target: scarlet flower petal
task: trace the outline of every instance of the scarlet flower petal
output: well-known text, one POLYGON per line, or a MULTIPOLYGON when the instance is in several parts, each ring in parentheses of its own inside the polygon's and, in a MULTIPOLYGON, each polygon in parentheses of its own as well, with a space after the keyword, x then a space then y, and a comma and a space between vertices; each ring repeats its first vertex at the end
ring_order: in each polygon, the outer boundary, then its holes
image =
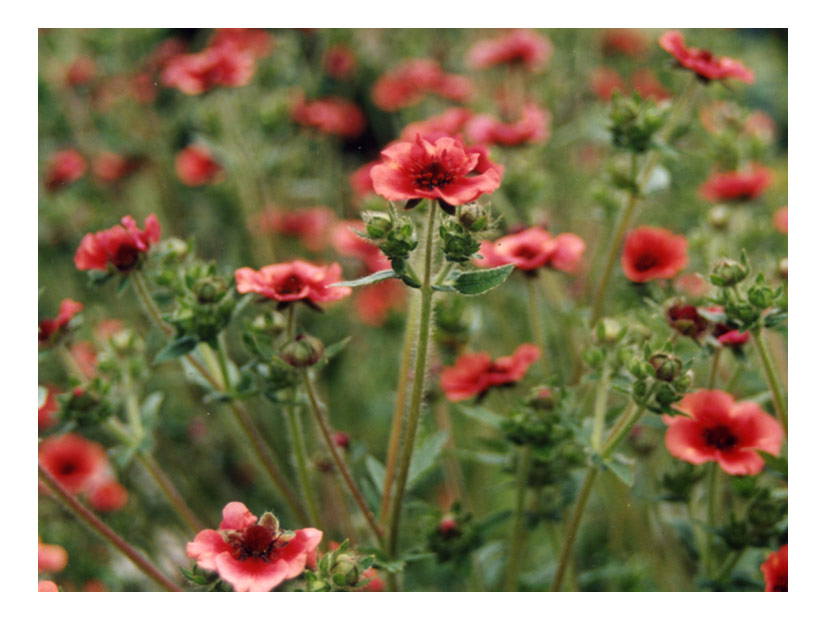
POLYGON ((226 505, 222 514, 223 518, 220 524, 220 529, 225 530, 241 530, 256 523, 257 517, 251 513, 247 507, 242 502, 231 502, 226 505))
POLYGON ((763 469, 764 461, 756 452, 745 450, 734 450, 736 451, 720 452, 718 457, 718 461, 722 469, 728 474, 737 476, 752 475, 756 475, 763 469))
POLYGON ((673 456, 696 465, 715 459, 715 452, 704 445, 702 437, 703 427, 696 421, 692 419, 678 416, 669 418, 672 422, 667 430, 665 438, 666 447, 673 456))
POLYGON ((243 561, 237 560, 227 551, 216 556, 214 561, 216 569, 221 577, 232 585, 234 590, 238 592, 269 592, 287 578, 288 570, 288 564, 283 560, 279 559, 272 562, 268 562, 256 559, 248 559, 243 561))
POLYGON ((215 558, 217 555, 230 551, 230 547, 225 541, 219 532, 211 529, 206 529, 199 532, 195 537, 194 541, 187 544, 186 548, 186 552, 189 557, 197 560, 198 565, 205 570, 216 571, 215 558))

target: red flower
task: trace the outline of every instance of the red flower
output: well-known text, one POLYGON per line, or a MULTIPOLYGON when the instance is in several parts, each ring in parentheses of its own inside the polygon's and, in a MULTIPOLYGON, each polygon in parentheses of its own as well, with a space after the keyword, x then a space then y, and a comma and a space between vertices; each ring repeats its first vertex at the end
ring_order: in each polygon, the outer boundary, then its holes
POLYGON ((259 214, 258 223, 258 232, 276 232, 288 236, 299 237, 308 250, 316 252, 323 250, 326 243, 327 232, 335 220, 335 215, 329 208, 321 206, 295 210, 284 210, 269 208, 259 214))
POLYGON ((85 234, 74 258, 76 268, 80 270, 107 270, 110 264, 122 272, 127 272, 134 268, 151 246, 160 239, 160 225, 155 214, 149 214, 144 223, 144 231, 140 230, 132 216, 123 216, 120 224, 103 231, 85 234))
POLYGON ((477 43, 470 49, 467 59, 468 66, 475 69, 486 69, 501 64, 522 65, 533 71, 537 71, 541 69, 552 53, 552 46, 550 41, 541 35, 529 30, 514 30, 497 38, 484 40, 477 43))
POLYGON ((197 145, 190 145, 177 154, 175 160, 175 166, 176 174, 183 183, 189 186, 199 186, 219 181, 223 168, 214 158, 206 147, 197 145))
POLYGON ((633 230, 627 235, 622 254, 622 267, 627 278, 634 282, 646 282, 656 279, 667 279, 675 276, 689 264, 687 239, 680 235, 676 235, 663 228, 649 227, 644 226, 633 230))
POLYGON ((78 56, 69 67, 66 73, 66 82, 68 86, 73 87, 86 85, 94 79, 97 73, 97 69, 93 60, 87 56, 78 56))
MULTIPOLYGON (((729 324, 725 322, 715 322, 712 327, 712 336, 722 345, 735 347, 740 346, 748 342, 750 337, 749 332, 740 332, 735 325, 729 324)), ((702 308, 703 311, 715 314, 723 314, 725 310, 720 306, 715 305, 702 308)))
POLYGON ((431 59, 411 59, 405 61, 393 70, 380 77, 372 87, 372 99, 379 108, 386 111, 394 111, 414 105, 423 99, 426 94, 433 93, 453 101, 464 101, 472 94, 473 86, 470 80, 462 76, 444 73, 437 62, 431 59))
POLYGON ((717 461, 723 470, 732 475, 755 475, 763 469, 764 462, 756 450, 763 451, 776 456, 780 453, 784 433, 780 424, 753 402, 736 402, 730 394, 719 390, 701 390, 684 396, 677 408, 689 416, 664 416, 663 420, 669 427, 665 436, 666 447, 673 456, 696 465, 711 461, 717 461))
POLYGON ((743 201, 755 199, 762 195, 772 183, 772 172, 769 168, 754 164, 746 170, 712 174, 708 180, 701 186, 700 191, 701 196, 710 201, 743 201))
POLYGON ((351 187, 355 195, 359 198, 374 194, 373 182, 370 175, 371 170, 376 164, 381 164, 381 160, 374 160, 363 165, 351 174, 349 179, 351 187))
POLYGON ((167 61, 161 75, 161 79, 164 86, 177 88, 187 95, 199 95, 219 86, 238 87, 248 84, 252 78, 255 70, 255 58, 254 54, 233 44, 222 44, 208 47, 200 52, 191 54, 181 54, 174 56, 167 61))
MULTIPOLYGON (((77 341, 71 344, 69 351, 70 355, 75 364, 83 376, 91 378, 95 376, 97 371, 97 354, 92 344, 87 341, 77 341)), ((79 387, 74 389, 76 393, 83 390, 79 387)))
POLYGON ((69 299, 65 299, 61 302, 58 316, 54 319, 48 318, 39 321, 38 340, 40 344, 44 344, 50 341, 54 335, 70 322, 73 317, 83 309, 83 304, 69 299))
POLYGON ((128 158, 112 152, 102 152, 93 160, 92 169, 95 176, 100 180, 106 183, 114 182, 133 172, 140 166, 140 162, 134 158, 128 158))
POLYGON ((469 138, 473 143, 494 144, 512 146, 524 143, 540 143, 546 141, 550 136, 549 126, 551 118, 550 112, 539 107, 534 104, 529 103, 523 109, 520 119, 512 123, 503 122, 490 115, 479 115, 470 121, 467 128, 469 138))
POLYGON ((590 82, 593 91, 599 98, 605 101, 610 101, 613 95, 616 90, 622 93, 626 92, 624 81, 620 74, 614 69, 607 67, 598 67, 591 73, 590 82))
POLYGON ((270 591, 284 581, 299 576, 313 559, 323 534, 318 529, 312 528, 299 529, 294 532, 282 530, 274 516, 266 512, 259 521, 241 502, 231 502, 225 506, 219 530, 206 529, 198 533, 193 542, 188 543, 186 550, 189 557, 195 559, 201 568, 216 572, 238 592, 252 591, 265 592, 270 591))
POLYGON ((765 579, 765 592, 788 592, 788 546, 786 543, 777 551, 769 555, 764 563, 760 567, 765 579))
POLYGON ((243 294, 253 292, 280 302, 291 302, 301 300, 306 300, 312 303, 320 303, 336 301, 350 294, 352 289, 345 287, 329 287, 327 286, 342 280, 342 270, 337 262, 327 266, 317 266, 301 260, 290 262, 263 266, 258 272, 246 266, 235 271, 235 278, 238 292, 243 294))
POLYGON ((60 392, 53 386, 46 386, 46 395, 44 401, 38 405, 38 431, 41 432, 55 424, 55 420, 53 416, 59 411, 59 406, 56 397, 60 392))
POLYGON ((671 327, 679 333, 694 339, 698 339, 706 330, 708 326, 708 321, 698 313, 698 308, 690 304, 684 304, 681 300, 670 306, 667 311, 667 320, 671 327))
POLYGON ((440 114, 421 121, 410 123, 403 128, 400 135, 401 140, 407 142, 414 142, 419 135, 432 142, 443 135, 452 137, 461 132, 472 115, 471 111, 465 108, 457 107, 452 107, 440 114))
POLYGON ((556 238, 542 228, 535 226, 513 234, 507 235, 494 242, 482 241, 480 251, 484 258, 475 260, 476 264, 482 267, 494 267, 511 263, 518 269, 528 272, 532 272, 547 265, 555 269, 571 273, 576 272, 579 267, 581 257, 585 249, 585 243, 579 236, 569 233, 562 234, 556 238))
POLYGON ((125 506, 128 501, 128 492, 119 482, 113 479, 107 479, 93 485, 87 494, 89 502, 96 510, 103 512, 108 512, 120 510, 125 506))
POLYGON ((362 134, 365 128, 366 122, 364 115, 359 107, 353 102, 337 97, 329 97, 306 103, 303 95, 301 99, 293 108, 292 113, 293 120, 302 125, 316 128, 325 133, 340 136, 344 138, 354 138, 362 134))
POLYGON ((471 151, 459 140, 447 137, 439 138, 433 144, 419 136, 415 142, 396 142, 382 151, 383 162, 373 167, 370 172, 376 193, 391 201, 414 199, 440 199, 450 205, 455 206, 473 201, 483 194, 491 193, 500 186, 501 173, 492 165, 479 175, 467 176, 479 166, 480 154, 471 151))
POLYGON ((328 75, 337 80, 344 80, 349 78, 353 73, 356 67, 356 57, 352 50, 346 44, 333 44, 326 51, 323 58, 323 65, 328 75))
POLYGON ((642 68, 635 71, 631 78, 631 84, 633 89, 644 99, 650 98, 657 102, 667 100, 672 98, 672 93, 662 84, 651 70, 646 68, 642 68))
POLYGON ((38 573, 43 572, 59 572, 66 567, 68 560, 68 555, 66 551, 63 547, 58 545, 44 544, 38 535, 38 573))
POLYGON ((649 47, 649 43, 646 35, 639 30, 623 28, 624 29, 608 29, 604 31, 601 36, 601 47, 604 55, 622 54, 634 58, 640 58, 646 55, 649 47))
POLYGON ((104 472, 108 465, 106 453, 102 446, 74 433, 69 433, 58 437, 51 437, 42 442, 39 448, 39 459, 44 469, 54 476, 70 493, 86 492, 94 480, 104 472))
POLYGON ((261 58, 265 57, 271 53, 273 48, 273 41, 271 35, 266 30, 253 28, 221 28, 216 30, 209 43, 209 47, 213 48, 224 46, 231 46, 241 52, 252 54, 255 58, 261 58))
POLYGON ((664 50, 673 55, 682 66, 693 71, 701 78, 707 80, 719 80, 729 78, 737 79, 750 84, 754 82, 754 73, 748 69, 739 61, 727 57, 715 58, 710 51, 693 48, 685 48, 683 36, 679 31, 666 31, 659 39, 659 43, 664 50))
POLYGON ((540 358, 540 350, 536 345, 528 343, 519 346, 512 355, 499 358, 494 362, 488 353, 472 353, 460 355, 452 367, 444 369, 440 378, 440 385, 449 401, 459 401, 482 395, 491 387, 515 383, 523 378, 531 365, 540 358))
POLYGON ((53 153, 50 159, 45 177, 45 185, 48 190, 53 191, 77 181, 85 175, 87 169, 87 165, 86 161, 80 153, 73 149, 67 149, 53 153))
POLYGON ((379 575, 377 570, 374 568, 367 568, 359 579, 361 580, 369 580, 369 582, 355 591, 361 592, 382 592, 385 588, 385 584, 383 580, 379 575))
POLYGON ((334 249, 342 255, 359 258, 363 262, 365 270, 370 273, 390 268, 390 262, 376 245, 361 237, 357 232, 365 233, 366 225, 361 220, 348 220, 337 223, 331 233, 331 243, 334 249))
POLYGON ((677 277, 674 281, 674 286, 676 290, 692 298, 703 298, 709 290, 709 286, 706 280, 698 273, 692 273, 677 277))
POLYGON ((38 592, 59 592, 58 586, 52 581, 48 580, 39 581, 38 586, 38 592))
POLYGON ((785 235, 788 235, 788 206, 785 206, 775 211, 773 215, 773 225, 777 230, 785 235))

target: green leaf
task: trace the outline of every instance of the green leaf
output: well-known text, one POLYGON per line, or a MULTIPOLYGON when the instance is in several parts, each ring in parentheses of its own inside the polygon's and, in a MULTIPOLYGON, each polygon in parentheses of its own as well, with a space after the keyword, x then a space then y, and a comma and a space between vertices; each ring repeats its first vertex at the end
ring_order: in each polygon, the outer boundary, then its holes
POLYGON ((478 270, 471 272, 460 272, 450 281, 442 284, 450 288, 454 291, 464 295, 478 295, 486 292, 496 287, 504 282, 514 269, 514 264, 508 264, 500 267, 478 270))
POLYGON ((759 455, 763 458, 767 467, 782 474, 786 478, 788 474, 788 462, 786 458, 782 457, 777 457, 762 451, 758 451, 759 455))
POLYGON ((323 355, 317 363, 313 365, 313 369, 320 369, 325 367, 329 362, 333 358, 341 352, 350 341, 351 337, 349 336, 329 346, 325 347, 323 355))
POLYGON ((384 488, 384 483, 386 475, 386 471, 385 466, 381 464, 378 460, 371 455, 366 456, 366 466, 372 482, 378 491, 382 492, 384 488))
POLYGON ((150 394, 143 402, 140 410, 141 420, 144 426, 151 429, 154 425, 157 419, 159 409, 164 397, 164 393, 157 391, 150 394))
POLYGON ((457 410, 464 415, 477 421, 493 427, 498 427, 503 419, 501 416, 483 407, 479 406, 456 405, 457 410))
POLYGON ((393 270, 383 270, 378 272, 371 274, 361 278, 349 281, 339 282, 326 286, 328 287, 358 287, 394 278, 400 278, 393 270))
POLYGON ((634 482, 634 475, 631 468, 632 463, 633 462, 620 456, 615 456, 604 461, 603 464, 611 471, 625 484, 631 487, 634 482))
POLYGON ((411 462, 409 471, 407 489, 412 488, 421 477, 429 470, 434 467, 439 456, 447 440, 448 436, 447 431, 441 430, 424 441, 420 447, 415 450, 411 462))
POLYGON ((190 335, 186 335, 181 337, 177 338, 170 342, 157 354, 153 360, 153 365, 177 358, 189 353, 198 345, 198 339, 190 335))
POLYGON ((472 460, 486 465, 504 468, 510 463, 510 459, 508 455, 493 452, 477 451, 473 450, 457 449, 454 454, 461 460, 472 460))

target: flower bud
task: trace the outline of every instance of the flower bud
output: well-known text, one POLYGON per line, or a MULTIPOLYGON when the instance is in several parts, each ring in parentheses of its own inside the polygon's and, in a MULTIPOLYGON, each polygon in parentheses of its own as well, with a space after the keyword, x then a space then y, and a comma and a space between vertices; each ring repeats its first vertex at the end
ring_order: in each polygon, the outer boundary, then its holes
POLYGON ((315 337, 309 335, 301 334, 285 346, 281 351, 281 358, 290 365, 294 367, 308 367, 313 365, 320 360, 324 352, 324 346, 322 342, 315 337))
POLYGON ((728 207, 724 205, 717 205, 710 209, 707 217, 709 224, 714 228, 718 230, 725 230, 728 228, 730 220, 730 211, 728 207))
POLYGON ((619 322, 611 318, 602 318, 595 328, 595 335, 598 341, 604 344, 608 345, 616 343, 624 334, 623 328, 619 322))
POLYGON ((744 280, 749 273, 749 269, 741 263, 732 259, 725 258, 717 262, 710 277, 713 284, 723 287, 730 287, 744 280))
POLYGON ((784 280, 788 280, 788 258, 786 257, 779 261, 778 266, 778 272, 780 277, 784 280))
POLYGON ((526 399, 526 405, 537 410, 546 410, 550 411, 554 409, 559 401, 559 391, 546 385, 538 385, 533 388, 526 399))
POLYGON ((774 303, 775 297, 773 290, 765 285, 754 284, 747 292, 748 299, 751 304, 760 309, 767 309, 774 303))
POLYGON ((189 247, 186 242, 178 238, 171 237, 163 240, 158 243, 156 251, 165 263, 171 263, 183 261, 186 257, 189 251, 189 247))
POLYGON ((670 382, 679 376, 682 370, 682 363, 680 359, 673 355, 663 353, 659 353, 652 356, 648 361, 654 369, 654 374, 657 379, 666 382, 670 382))
POLYGON ((335 561, 330 570, 331 575, 335 584, 340 587, 348 586, 353 587, 360 581, 361 571, 358 560, 353 554, 346 553, 337 556, 335 561))
POLYGON ((691 338, 696 339, 705 331, 708 326, 707 320, 699 314, 697 307, 693 305, 685 304, 683 300, 679 299, 671 302, 667 308, 666 317, 668 322, 673 329, 680 334, 691 338))
POLYGON ((216 302, 223 297, 227 290, 226 282, 222 278, 210 276, 197 280, 193 287, 193 291, 199 303, 204 304, 208 304, 216 302))
POLYGON ((384 238, 393 227, 393 223, 389 215, 382 213, 375 212, 370 215, 366 221, 366 233, 369 238, 374 240, 384 238))
POLYGON ((340 431, 338 431, 333 434, 333 440, 335 445, 340 448, 346 451, 350 448, 350 440, 349 435, 340 431))
POLYGON ((447 514, 440 519, 439 529, 441 533, 445 536, 450 536, 456 534, 458 531, 458 525, 455 517, 451 514, 447 514))
POLYGON ((472 202, 461 206, 457 215, 460 222, 465 229, 474 232, 478 232, 483 230, 488 226, 489 218, 485 208, 476 202, 472 202))
POLYGON ((277 337, 283 333, 287 327, 287 321, 284 315, 276 311, 259 315, 252 321, 252 328, 256 331, 273 337, 277 337))

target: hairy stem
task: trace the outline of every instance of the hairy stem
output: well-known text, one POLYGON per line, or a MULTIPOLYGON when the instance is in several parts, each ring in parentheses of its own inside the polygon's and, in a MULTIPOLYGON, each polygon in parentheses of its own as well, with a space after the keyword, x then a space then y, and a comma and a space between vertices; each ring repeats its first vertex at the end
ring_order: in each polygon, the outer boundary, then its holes
POLYGON ((754 339, 760 358, 763 370, 772 395, 773 404, 777 415, 781 421, 786 435, 788 430, 788 417, 786 399, 775 361, 768 348, 765 338, 763 330, 760 328, 752 331, 754 339))

